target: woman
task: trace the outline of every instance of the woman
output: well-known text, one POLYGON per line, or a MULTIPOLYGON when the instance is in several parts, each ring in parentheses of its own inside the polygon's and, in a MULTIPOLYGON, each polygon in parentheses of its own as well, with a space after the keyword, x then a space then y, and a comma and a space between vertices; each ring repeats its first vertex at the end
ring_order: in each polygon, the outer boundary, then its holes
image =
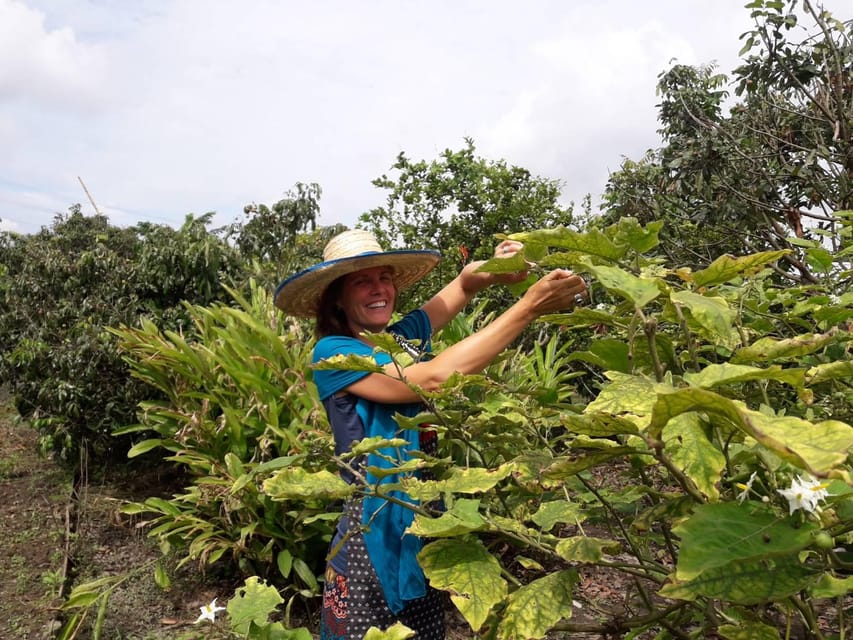
MULTIPOLYGON (((482 261, 467 264, 457 277, 421 307, 391 325, 398 293, 419 280, 435 267, 441 257, 437 252, 412 250, 384 251, 373 236, 364 230, 350 230, 331 238, 324 251, 324 261, 283 281, 276 290, 275 304, 290 315, 315 318, 318 341, 314 351, 314 363, 335 356, 353 354, 374 358, 386 373, 317 369, 313 375, 334 432, 336 452, 339 456, 364 437, 404 438, 408 445, 367 455, 367 461, 355 470, 369 486, 395 480, 394 476, 376 477, 368 470, 390 466, 387 455, 406 458, 411 451, 434 452, 435 442, 429 431, 401 430, 393 415, 415 416, 423 408, 410 385, 434 391, 454 373, 472 374, 481 371, 540 315, 570 309, 581 302, 586 292, 584 280, 567 270, 555 269, 533 284, 515 304, 484 328, 431 358, 417 358, 401 371, 388 354, 375 351, 365 333, 391 332, 410 352, 429 353, 431 335, 452 320, 479 291, 493 284, 518 282, 526 278, 526 272, 503 275, 476 272, 482 261)), ((414 515, 404 502, 414 502, 404 494, 391 494, 400 499, 391 501, 373 495, 347 504, 331 545, 324 591, 321 639, 362 638, 371 625, 384 629, 398 620, 416 631, 418 640, 444 639, 443 603, 437 592, 429 588, 416 558, 422 541, 405 531, 414 515)), ((521 249, 522 243, 506 240, 496 247, 495 257, 511 257, 521 249)), ((348 482, 357 481, 352 469, 342 472, 348 482)))

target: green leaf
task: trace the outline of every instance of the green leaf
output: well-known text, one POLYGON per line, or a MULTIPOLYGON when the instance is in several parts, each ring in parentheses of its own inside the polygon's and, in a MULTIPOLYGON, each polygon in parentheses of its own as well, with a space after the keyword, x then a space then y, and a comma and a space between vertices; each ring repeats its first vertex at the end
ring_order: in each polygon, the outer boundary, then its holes
POLYGON ((725 456, 713 443, 706 432, 703 423, 696 413, 686 413, 672 418, 663 430, 662 437, 665 444, 664 451, 671 459, 673 463, 685 473, 702 493, 714 502, 720 497, 717 486, 726 463, 725 456))
POLYGON ((527 640, 531 638, 544 638, 550 628, 562 619, 568 619, 572 616, 573 596, 573 588, 579 581, 577 572, 572 569, 552 573, 521 587, 509 596, 509 601, 498 626, 497 636, 499 640, 527 640))
POLYGON ((710 569, 729 566, 741 562, 755 562, 779 556, 793 556, 811 543, 816 524, 809 522, 801 524, 792 517, 780 518, 770 507, 753 503, 724 502, 697 506, 692 516, 672 529, 682 540, 675 575, 678 580, 692 580, 710 569))
POLYGON ((642 416, 651 414, 655 403, 655 382, 647 378, 608 370, 605 374, 612 382, 603 387, 594 401, 588 404, 584 413, 593 413, 598 412, 616 415, 627 413, 642 416))
POLYGON ((679 291, 671 294, 670 298, 675 303, 682 305, 687 308, 695 321, 705 330, 708 337, 722 339, 729 342, 733 329, 733 321, 736 315, 724 298, 700 295, 689 291, 679 291))
POLYGON ((566 500, 556 500, 542 503, 537 511, 531 518, 543 531, 550 531, 557 523, 563 523, 575 525, 586 519, 586 515, 582 513, 583 506, 579 504, 569 502, 566 500))
POLYGON ((853 443, 853 427, 842 422, 831 420, 814 423, 791 416, 770 416, 746 408, 743 403, 723 397, 713 392, 696 388, 683 389, 670 392, 663 392, 663 385, 658 385, 658 391, 648 432, 654 437, 659 437, 664 426, 674 417, 682 413, 693 411, 704 411, 725 417, 735 426, 783 459, 817 477, 845 477, 845 471, 835 468, 845 462, 853 443))
POLYGON ((425 546, 418 555, 419 561, 432 586, 450 592, 452 601, 475 633, 479 631, 494 606, 503 601, 507 594, 507 584, 501 576, 501 567, 498 562, 479 541, 463 541, 455 539, 447 539, 433 542, 425 546))
POLYGON ((325 470, 310 472, 298 467, 279 470, 263 482, 263 491, 275 501, 298 500, 303 500, 307 498, 321 499, 325 500, 346 498, 354 492, 355 488, 337 475, 325 470))
POLYGON ((284 578, 289 578, 293 564, 293 558, 292 554, 289 550, 285 549, 277 554, 276 561, 279 572, 284 578))
POLYGON ((718 386, 756 380, 774 380, 785 383, 797 388, 803 387, 806 370, 797 368, 783 369, 778 364, 763 368, 727 363, 722 364, 711 364, 698 373, 686 372, 684 376, 685 381, 692 386, 709 389, 718 386))
POLYGON ((159 561, 155 563, 154 570, 154 580, 158 587, 164 590, 168 589, 170 587, 171 583, 168 573, 161 563, 159 561))
POLYGON ((737 625, 731 624, 721 625, 718 629, 719 634, 727 640, 780 640, 780 635, 777 629, 759 622, 741 621, 737 625))
POLYGON ((848 360, 822 364, 810 368, 805 374, 806 384, 813 385, 829 380, 853 377, 853 361, 848 360))
POLYGON ((708 267, 693 274, 692 279, 696 286, 703 287, 725 283, 743 275, 748 275, 758 272, 768 265, 776 262, 784 255, 791 253, 790 249, 789 250, 770 251, 739 257, 728 255, 722 255, 711 263, 708 267))
POLYGON ((664 597, 691 601, 700 596, 746 605, 751 605, 779 601, 805 589, 814 578, 814 572, 799 564, 795 559, 783 559, 743 562, 739 562, 707 570, 691 581, 673 581, 660 589, 659 594, 664 597))
POLYGON ((454 502, 453 506, 436 519, 417 514, 412 524, 408 527, 407 531, 422 537, 437 538, 458 536, 469 532, 482 530, 487 526, 479 511, 480 501, 473 499, 461 499, 454 502))
POLYGON ((762 338, 749 346, 738 349, 731 358, 731 363, 737 363, 753 361, 767 361, 782 358, 794 358, 813 353, 818 351, 829 345, 839 341, 838 334, 804 334, 792 338, 780 340, 768 337, 762 338))
POLYGON ((621 417, 607 413, 601 412, 597 413, 574 414, 566 413, 560 416, 565 426, 575 433, 599 437, 606 437, 621 434, 638 434, 639 430, 633 422, 621 417))
POLYGON ((512 462, 500 466, 496 469, 490 469, 475 467, 465 469, 459 468, 453 469, 449 477, 445 479, 432 481, 422 481, 412 478, 403 479, 399 484, 411 497, 426 503, 438 498, 443 494, 451 493, 474 494, 489 491, 512 472, 514 468, 512 462))
POLYGON ((609 230, 615 229, 616 231, 614 238, 619 244, 627 244, 635 251, 639 253, 645 253, 659 245, 659 232, 663 228, 664 222, 660 221, 651 222, 644 227, 641 226, 636 218, 630 217, 623 217, 614 225, 609 230))
POLYGON ((400 622, 397 622, 383 631, 376 627, 370 627, 364 635, 363 640, 404 640, 415 636, 416 632, 411 629, 400 622))
POLYGON ((642 308, 661 294, 656 279, 638 277, 618 267, 602 265, 598 266, 587 264, 586 266, 602 286, 607 290, 629 301, 637 308, 642 308))
POLYGON ((232 630, 237 634, 244 635, 248 633, 249 627, 252 622, 260 626, 266 625, 270 616, 283 600, 275 588, 267 585, 256 576, 252 576, 246 579, 244 586, 238 588, 234 597, 229 600, 226 607, 230 618, 232 630))
POLYGON ((318 362, 312 365, 312 369, 323 370, 339 370, 366 371, 372 373, 384 373, 384 368, 378 365, 372 357, 360 356, 351 354, 349 355, 336 355, 318 362))
POLYGON ((569 477, 587 469, 595 467, 614 458, 621 458, 636 451, 631 447, 614 446, 603 450, 589 451, 578 451, 570 455, 557 457, 550 465, 541 471, 541 480, 545 486, 556 486, 558 481, 562 481, 569 477))
POLYGON ((127 454, 127 458, 133 458, 148 452, 156 448, 163 446, 167 441, 162 439, 148 439, 140 442, 131 447, 127 454))
POLYGON ((569 562, 579 562, 593 564, 601 561, 603 554, 614 554, 619 552, 621 546, 617 541, 586 536, 578 536, 564 539, 557 544, 555 551, 558 555, 569 562))
POLYGON ((853 576, 849 576, 845 578, 837 578, 826 573, 824 573, 817 582, 810 589, 812 596, 816 598, 833 598, 847 595, 853 591, 853 576))
POLYGON ((508 238, 525 243, 533 243, 613 260, 617 260, 625 255, 626 247, 618 245, 599 230, 593 229, 583 234, 560 226, 553 229, 536 230, 529 232, 511 234, 508 238))

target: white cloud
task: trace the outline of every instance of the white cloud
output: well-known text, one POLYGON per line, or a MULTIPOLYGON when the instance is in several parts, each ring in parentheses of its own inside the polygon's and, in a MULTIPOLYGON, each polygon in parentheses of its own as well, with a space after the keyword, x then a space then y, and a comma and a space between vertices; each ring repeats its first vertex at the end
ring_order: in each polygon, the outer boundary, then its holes
POLYGON ((44 14, 16 0, 0 0, 0 98, 0 102, 19 102, 28 105, 46 106, 56 109, 78 108, 87 110, 98 106, 96 89, 103 80, 104 62, 99 45, 79 42, 70 26, 53 30, 45 29, 44 14))
POLYGON ((721 60, 721 70, 728 73, 740 45, 736 37, 750 24, 741 0, 660 0, 651 4, 619 0, 544 0, 525 6, 506 0, 483 2, 393 0, 301 2, 265 0, 98 1, 61 0, 0 0, 0 144, 14 152, 0 155, 0 218, 25 219, 34 230, 77 201, 90 208, 76 177, 82 176, 99 206, 118 225, 143 219, 180 225, 187 213, 218 210, 221 223, 238 217, 247 202, 274 202, 297 182, 318 182, 323 188, 321 223, 353 223, 358 214, 381 204, 385 196, 370 181, 388 170, 401 150, 414 159, 434 159, 444 148, 461 148, 465 136, 473 137, 480 155, 527 167, 536 174, 565 181, 571 199, 602 191, 609 171, 617 169, 623 155, 636 158, 657 143, 655 82, 672 58, 690 64, 721 60), (44 194, 49 206, 18 211, 9 193, 22 190, 44 194))

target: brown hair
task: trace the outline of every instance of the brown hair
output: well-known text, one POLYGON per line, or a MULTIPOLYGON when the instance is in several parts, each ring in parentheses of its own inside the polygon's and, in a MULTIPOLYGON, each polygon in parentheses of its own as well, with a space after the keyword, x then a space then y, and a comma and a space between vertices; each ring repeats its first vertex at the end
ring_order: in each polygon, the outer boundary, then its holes
POLYGON ((338 303, 343 286, 345 276, 341 276, 335 280, 323 291, 317 308, 315 328, 315 335, 317 339, 332 335, 339 335, 353 337, 346 315, 338 303))

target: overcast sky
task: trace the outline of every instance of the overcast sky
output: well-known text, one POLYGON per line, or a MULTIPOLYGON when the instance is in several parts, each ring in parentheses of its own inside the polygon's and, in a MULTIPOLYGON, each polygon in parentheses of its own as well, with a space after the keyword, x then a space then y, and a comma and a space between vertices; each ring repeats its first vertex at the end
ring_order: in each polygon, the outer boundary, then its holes
MULTIPOLYGON (((179 226, 187 214, 217 211, 217 225, 240 218, 245 203, 274 203, 298 182, 318 182, 322 188, 320 224, 354 224, 359 214, 384 203, 384 193, 370 182, 388 170, 401 150, 414 160, 434 159, 446 148, 461 149, 465 137, 473 138, 480 156, 526 167, 537 175, 562 181, 566 202, 602 192, 609 173, 618 169, 623 157, 638 159, 657 143, 655 78, 673 63, 714 64, 727 74, 737 65, 741 34, 752 26, 745 0, 418 0, 233 0, 0 0, 0 227, 32 234, 76 202, 94 212, 77 177, 84 181, 100 210, 116 225, 127 226, 142 220, 179 226)), ((844 20, 853 14, 848 0, 827 0, 824 5, 844 20)))

